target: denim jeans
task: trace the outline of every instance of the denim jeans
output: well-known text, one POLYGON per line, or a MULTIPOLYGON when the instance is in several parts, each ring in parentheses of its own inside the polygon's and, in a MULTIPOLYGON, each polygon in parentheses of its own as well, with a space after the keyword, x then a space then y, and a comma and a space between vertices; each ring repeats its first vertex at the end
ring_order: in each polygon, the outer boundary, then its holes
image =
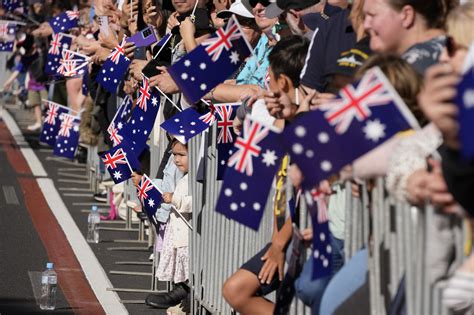
POLYGON ((320 303, 320 314, 329 315, 333 314, 339 307, 357 291, 364 286, 367 280, 368 262, 368 249, 363 249, 358 251, 331 280, 327 286, 320 303))
POLYGON ((334 274, 341 268, 344 263, 344 255, 343 251, 344 247, 344 241, 334 238, 331 234, 331 245, 333 249, 332 260, 332 267, 333 271, 332 275, 314 280, 312 280, 313 266, 313 261, 312 256, 307 260, 299 277, 296 279, 295 284, 296 296, 305 304, 311 307, 313 315, 319 315, 320 302, 326 287, 334 274))

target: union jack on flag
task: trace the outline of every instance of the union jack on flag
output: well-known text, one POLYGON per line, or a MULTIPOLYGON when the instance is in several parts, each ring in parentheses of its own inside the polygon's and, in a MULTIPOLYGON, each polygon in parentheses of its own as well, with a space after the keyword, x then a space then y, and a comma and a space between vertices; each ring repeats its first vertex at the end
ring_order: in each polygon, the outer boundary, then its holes
POLYGON ((236 103, 234 104, 215 104, 215 110, 218 116, 218 121, 217 125, 218 129, 218 134, 217 139, 218 143, 233 143, 233 120, 235 116, 235 112, 240 103, 236 103))
POLYGON ((244 122, 244 137, 236 139, 235 150, 237 151, 231 158, 228 165, 233 167, 229 167, 225 170, 223 185, 216 206, 216 211, 257 231, 261 221, 270 189, 274 176, 277 171, 282 159, 285 154, 280 144, 280 133, 273 130, 272 126, 266 127, 255 121, 254 122, 248 116, 244 122))
POLYGON ((341 89, 339 93, 340 97, 319 107, 319 109, 325 112, 325 117, 330 124, 335 127, 337 133, 342 134, 346 132, 354 119, 356 119, 361 122, 367 119, 371 114, 371 107, 390 104, 392 100, 392 96, 375 74, 375 72, 370 72, 361 79, 357 86, 349 85, 341 89))
POLYGON ((119 129, 116 127, 114 121, 113 123, 112 121, 107 130, 109 134, 110 139, 113 143, 113 145, 114 147, 118 145, 122 142, 123 138, 124 137, 119 134, 119 129))
POLYGON ((55 145, 59 130, 61 126, 61 121, 64 113, 70 113, 71 109, 62 105, 49 101, 44 101, 47 109, 48 109, 46 115, 42 129, 40 135, 40 142, 46 143, 52 146, 55 145))
POLYGON ((107 129, 111 141, 113 142, 113 146, 116 146, 120 144, 124 138, 123 137, 124 132, 123 129, 127 121, 132 109, 133 101, 128 94, 124 99, 122 103, 119 107, 107 129))
POLYGON ((303 184, 303 188, 310 190, 321 181, 329 177, 361 156, 375 148, 399 132, 418 127, 416 120, 391 85, 379 68, 373 68, 367 72, 360 81, 344 88, 336 99, 316 110, 305 113, 299 117, 285 130, 283 140, 293 162, 297 164, 305 176, 303 184))
POLYGON ((137 106, 143 110, 145 112, 147 112, 147 107, 148 109, 147 103, 150 98, 150 94, 149 79, 144 77, 142 81, 142 85, 139 89, 139 96, 137 102, 137 106))
MULTIPOLYGON (((50 47, 48 51, 47 60, 45 66, 45 72, 48 74, 53 75, 58 73, 58 70, 61 66, 61 58, 63 49, 67 49, 71 46, 72 40, 72 36, 62 33, 57 33, 59 34, 54 34, 50 43, 50 47)), ((60 72, 64 72, 65 67, 64 65, 60 72)), ((69 54, 67 57, 69 58, 69 54)))
POLYGON ((126 61, 129 61, 129 59, 127 56, 126 58, 124 46, 126 42, 126 41, 125 37, 122 41, 123 42, 115 47, 115 48, 109 56, 110 60, 116 64, 118 64, 120 60, 120 58, 122 55, 124 59, 125 58, 126 61))
POLYGON ((262 148, 259 146, 259 142, 263 140, 269 134, 269 129, 257 121, 251 122, 248 118, 244 122, 243 136, 236 139, 235 146, 237 150, 229 159, 228 166, 230 167, 234 167, 238 172, 243 173, 245 172, 248 176, 252 176, 254 170, 253 163, 253 159, 259 157, 262 152, 262 148))
POLYGON ((206 47, 206 51, 211 58, 215 62, 220 58, 221 54, 224 50, 229 51, 232 47, 232 41, 243 37, 243 34, 236 20, 232 18, 230 18, 226 26, 221 28, 216 31, 217 36, 206 40, 201 44, 206 47))
POLYGON ((74 124, 73 124, 75 117, 71 115, 68 114, 64 114, 63 117, 60 129, 58 135, 66 137, 70 137, 70 130, 73 128, 74 124))
POLYGON ((80 119, 76 116, 64 113, 62 116, 62 121, 60 129, 57 136, 55 144, 53 153, 54 155, 66 157, 73 160, 79 141, 79 129, 80 119))
POLYGON ((148 176, 143 176, 141 179, 137 188, 137 194, 142 203, 143 204, 148 197, 148 196, 147 192, 153 189, 155 187, 154 186, 151 180, 148 176))
POLYGON ((215 112, 216 110, 215 106, 211 103, 209 112, 206 113, 199 117, 200 120, 210 126, 216 121, 216 116, 215 112))
POLYGON ((160 190, 155 186, 151 180, 147 175, 143 175, 137 187, 137 193, 143 207, 143 208, 147 215, 151 223, 158 227, 158 223, 155 215, 158 208, 160 208, 162 199, 162 194, 160 190))

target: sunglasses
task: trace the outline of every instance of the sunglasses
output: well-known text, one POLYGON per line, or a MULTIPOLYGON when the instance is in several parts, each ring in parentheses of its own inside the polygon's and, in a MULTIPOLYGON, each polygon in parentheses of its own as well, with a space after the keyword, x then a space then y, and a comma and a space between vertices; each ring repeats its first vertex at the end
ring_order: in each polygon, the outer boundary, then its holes
POLYGON ((269 6, 270 2, 269 0, 249 0, 249 3, 252 8, 253 8, 259 3, 260 3, 265 7, 269 6))

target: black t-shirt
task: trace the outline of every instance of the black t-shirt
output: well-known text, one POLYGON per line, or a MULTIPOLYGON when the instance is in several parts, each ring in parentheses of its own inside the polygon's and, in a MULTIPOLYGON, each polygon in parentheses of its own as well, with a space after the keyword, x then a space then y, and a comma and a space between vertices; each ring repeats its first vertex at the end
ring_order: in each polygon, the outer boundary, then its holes
POLYGON ((311 47, 307 57, 305 66, 301 74, 301 83, 322 93, 326 88, 330 74, 334 72, 337 64, 337 60, 342 52, 351 49, 356 43, 356 35, 349 19, 350 9, 344 9, 331 17, 316 30, 312 40, 311 47))
POLYGON ((425 71, 431 66, 439 62, 439 58, 445 45, 446 38, 443 34, 442 36, 435 37, 430 40, 424 42, 418 43, 410 47, 401 57, 412 66, 420 75, 424 75, 425 71))

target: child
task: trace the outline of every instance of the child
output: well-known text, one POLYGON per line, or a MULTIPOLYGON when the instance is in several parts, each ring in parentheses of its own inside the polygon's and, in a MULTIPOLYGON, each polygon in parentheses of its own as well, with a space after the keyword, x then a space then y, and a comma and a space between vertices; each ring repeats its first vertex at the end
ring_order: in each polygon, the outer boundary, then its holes
POLYGON ((173 193, 166 192, 162 193, 163 203, 172 204, 172 209, 165 232, 163 241, 163 245, 157 271, 157 278, 161 281, 171 281, 175 284, 173 290, 165 294, 149 295, 146 302, 147 304, 157 308, 166 308, 174 306, 178 304, 187 297, 189 289, 186 284, 189 277, 188 227, 184 220, 189 220, 191 216, 192 206, 192 198, 188 192, 188 155, 187 146, 175 140, 172 142, 172 152, 174 157, 174 161, 177 167, 184 175, 178 182, 173 193))

